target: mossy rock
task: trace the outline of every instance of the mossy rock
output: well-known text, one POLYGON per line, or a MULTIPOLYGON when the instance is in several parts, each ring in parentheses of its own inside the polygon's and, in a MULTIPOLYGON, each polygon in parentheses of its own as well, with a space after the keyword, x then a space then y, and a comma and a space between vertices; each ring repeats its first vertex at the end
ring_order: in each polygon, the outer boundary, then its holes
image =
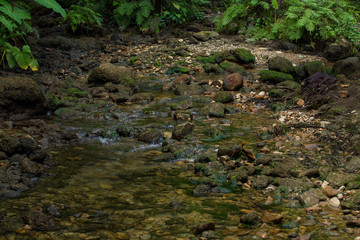
POLYGON ((197 57, 197 60, 204 64, 208 63, 212 63, 212 64, 216 63, 215 59, 217 59, 213 56, 208 56, 210 57, 197 57))
POLYGON ((217 64, 214 64, 208 63, 203 65, 203 68, 206 73, 210 73, 221 74, 225 73, 225 70, 222 68, 217 64))
POLYGON ((209 136, 214 139, 220 139, 224 137, 225 136, 224 131, 222 128, 215 127, 211 127, 213 128, 208 129, 205 134, 209 136))
POLYGON ((231 50, 227 50, 223 51, 217 52, 211 55, 214 59, 215 63, 220 63, 226 60, 229 61, 234 62, 238 62, 238 59, 229 51, 231 50))
POLYGON ((276 71, 270 70, 262 70, 260 73, 260 80, 266 82, 270 83, 275 84, 286 81, 293 81, 293 77, 292 75, 276 71))
POLYGON ((214 96, 213 100, 216 102, 223 103, 228 103, 233 102, 234 99, 232 94, 231 92, 221 91, 223 92, 219 92, 214 96))
POLYGON ((248 50, 243 48, 239 48, 232 51, 233 55, 237 58, 239 63, 242 64, 246 64, 255 63, 255 56, 248 50))
POLYGON ((285 89, 296 91, 300 90, 301 86, 300 84, 294 81, 292 81, 288 80, 288 81, 281 82, 277 84, 276 83, 276 87, 283 88, 287 88, 285 89))
POLYGON ((75 88, 69 88, 65 90, 66 94, 69 96, 80 98, 83 97, 85 97, 89 94, 85 91, 83 91, 79 89, 75 88))
POLYGON ((272 98, 281 99, 279 98, 284 98, 290 94, 291 92, 290 90, 286 89, 273 89, 269 91, 269 96, 272 98))
POLYGON ((211 149, 207 149, 203 152, 202 152, 198 158, 198 162, 203 163, 211 162, 216 161, 217 157, 217 152, 216 154, 215 150, 211 149))
POLYGON ((294 68, 294 74, 293 72, 295 79, 299 82, 301 82, 305 77, 306 79, 306 74, 305 69, 303 65, 299 65, 295 67, 294 68))
POLYGON ((131 103, 132 102, 136 102, 147 103, 152 101, 153 99, 154 101, 155 95, 151 93, 138 93, 134 95, 130 98, 131 103))
POLYGON ((244 76, 248 75, 244 67, 241 66, 236 63, 227 61, 224 61, 219 64, 225 71, 232 73, 239 73, 244 76))
POLYGON ((142 131, 138 134, 138 140, 141 141, 148 143, 156 143, 160 141, 163 137, 163 133, 161 130, 153 128, 148 128, 142 131))
POLYGON ((189 85, 183 84, 180 85, 175 88, 174 93, 177 95, 183 96, 187 96, 200 95, 204 93, 204 89, 199 85, 195 83, 193 83, 189 85))
POLYGON ((168 68, 168 70, 164 73, 167 75, 172 75, 178 73, 188 73, 191 71, 187 68, 182 66, 175 66, 168 68))
POLYGON ((213 117, 224 117, 225 113, 225 106, 221 103, 212 103, 206 106, 202 109, 202 115, 213 117))
POLYGON ((74 109, 70 108, 61 108, 57 109, 54 113, 55 115, 61 119, 65 120, 70 119, 72 119, 78 115, 78 114, 74 109))
POLYGON ((294 72, 294 68, 292 63, 287 59, 279 56, 275 56, 277 57, 270 58, 268 62, 268 66, 269 70, 272 70, 281 72, 291 74, 294 72))
POLYGON ((324 64, 320 61, 312 61, 314 62, 305 63, 304 66, 305 71, 308 77, 309 76, 310 76, 317 72, 323 72, 325 71, 324 64))

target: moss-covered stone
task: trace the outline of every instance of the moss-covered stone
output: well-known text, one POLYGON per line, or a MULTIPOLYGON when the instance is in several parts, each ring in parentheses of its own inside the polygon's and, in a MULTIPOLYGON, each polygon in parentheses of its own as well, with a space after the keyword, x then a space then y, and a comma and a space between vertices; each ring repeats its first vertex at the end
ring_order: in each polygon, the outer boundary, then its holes
POLYGON ((213 117, 224 117, 225 113, 225 106, 221 103, 212 103, 206 106, 202 109, 202 115, 213 117))
POLYGON ((239 63, 242 64, 246 64, 255 63, 255 56, 248 50, 243 48, 239 48, 232 51, 233 55, 237 58, 239 63))
POLYGON ((293 80, 293 76, 292 75, 276 71, 270 70, 264 70, 260 72, 260 80, 266 82, 274 84, 276 84, 284 81, 293 80))
POLYGON ((287 59, 279 56, 275 56, 277 57, 270 58, 268 62, 268 66, 269 70, 272 70, 281 72, 291 74, 294 72, 294 68, 292 63, 287 59))
POLYGON ((184 96, 188 96, 199 95, 204 93, 204 89, 199 85, 195 83, 193 83, 189 85, 183 84, 180 85, 175 88, 174 93, 177 95, 184 96))
POLYGON ((295 67, 294 68, 294 74, 293 72, 295 79, 299 82, 301 82, 305 77, 306 79, 306 74, 305 69, 303 65, 299 65, 295 67))
POLYGON ((69 88, 65 90, 67 95, 69 96, 81 98, 79 97, 85 97, 89 94, 85 91, 83 91, 79 89, 75 88, 69 88))
POLYGON ((234 101, 233 96, 231 92, 227 92, 223 91, 222 92, 218 92, 214 97, 213 99, 215 102, 224 103, 229 103, 234 101))
POLYGON ((211 161, 216 161, 217 157, 217 154, 214 149, 206 149, 205 151, 201 153, 198 159, 198 162, 202 163, 213 162, 211 161))
POLYGON ((163 137, 163 133, 161 130, 153 128, 148 128, 142 131, 138 134, 138 140, 141 141, 148 143, 156 143, 160 141, 163 137))
POLYGON ((188 73, 191 71, 187 68, 182 66, 175 66, 168 68, 168 69, 165 74, 168 75, 172 75, 176 73, 188 73))
POLYGON ((74 109, 70 108, 61 108, 57 109, 54 113, 55 115, 61 119, 71 119, 77 116, 78 115, 76 111, 74 109))
POLYGON ((217 64, 214 64, 208 63, 203 65, 203 68, 206 73, 211 73, 220 74, 225 73, 225 70, 217 64))
POLYGON ((269 91, 269 96, 272 98, 283 98, 287 96, 287 95, 291 93, 291 91, 286 89, 273 89, 269 91))
POLYGON ((325 68, 324 70, 324 64, 320 61, 312 61, 314 62, 305 63, 304 66, 305 71, 308 77, 309 76, 310 76, 317 72, 324 72, 325 68))
POLYGON ((214 60, 216 63, 220 63, 226 60, 229 61, 234 62, 238 62, 238 59, 229 51, 231 50, 227 50, 223 51, 217 52, 211 55, 214 59, 214 60))
POLYGON ((221 67, 226 71, 232 73, 239 73, 244 76, 248 75, 245 69, 245 68, 233 62, 225 61, 224 61, 220 63, 220 67, 221 67))
POLYGON ((280 88, 284 88, 289 90, 298 91, 301 87, 302 86, 298 83, 297 82, 288 80, 288 81, 281 82, 277 84, 276 83, 276 87, 280 88))

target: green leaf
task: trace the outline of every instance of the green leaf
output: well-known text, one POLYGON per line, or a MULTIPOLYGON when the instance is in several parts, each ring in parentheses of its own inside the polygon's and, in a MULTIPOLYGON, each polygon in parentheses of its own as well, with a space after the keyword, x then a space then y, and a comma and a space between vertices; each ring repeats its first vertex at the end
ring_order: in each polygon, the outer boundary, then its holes
POLYGON ((30 67, 32 71, 37 71, 39 67, 39 64, 37 60, 35 59, 31 59, 29 63, 29 67, 30 67))
POLYGON ((12 52, 7 51, 6 53, 6 57, 8 64, 8 65, 10 68, 11 70, 15 65, 16 67, 16 62, 15 58, 12 53, 12 52))
POLYGON ((178 11, 181 7, 177 2, 173 2, 172 4, 178 11))
POLYGON ((272 3, 272 7, 276 10, 278 10, 279 9, 278 2, 277 0, 273 0, 271 1, 272 3))
POLYGON ((43 6, 47 8, 49 8, 56 12, 61 14, 61 16, 65 18, 66 17, 66 13, 64 9, 54 0, 34 0, 34 1, 43 6))
POLYGON ((4 17, 5 16, 0 15, 0 21, 11 33, 13 30, 13 23, 4 17))

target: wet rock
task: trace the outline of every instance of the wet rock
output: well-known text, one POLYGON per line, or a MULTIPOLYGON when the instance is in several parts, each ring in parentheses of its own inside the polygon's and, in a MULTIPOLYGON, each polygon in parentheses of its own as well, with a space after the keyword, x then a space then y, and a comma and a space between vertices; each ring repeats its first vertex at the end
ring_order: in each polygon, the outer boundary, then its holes
POLYGON ((306 170, 300 173, 299 176, 299 177, 303 177, 304 176, 310 179, 312 178, 316 178, 320 177, 320 173, 318 169, 308 169, 310 170, 306 170))
POLYGON ((304 66, 305 71, 307 75, 307 76, 311 76, 316 73, 319 72, 324 72, 324 64, 320 61, 312 61, 314 62, 305 63, 304 66))
POLYGON ((340 204, 340 200, 336 197, 332 197, 328 202, 328 203, 330 207, 337 208, 337 209, 340 208, 341 202, 340 204))
POLYGON ((30 176, 36 176, 40 174, 41 173, 41 169, 39 165, 36 163, 32 161, 27 158, 23 159, 20 165, 21 171, 24 173, 28 173, 32 175, 30 176))
POLYGON ((297 228, 299 227, 299 223, 295 222, 287 222, 283 224, 282 227, 282 228, 287 229, 292 229, 297 228))
POLYGON ((299 197, 301 201, 305 206, 309 207, 313 206, 317 204, 322 200, 325 200, 324 196, 322 194, 321 190, 318 188, 312 188, 307 191, 301 194, 299 197))
POLYGON ((195 153, 194 153, 196 149, 192 145, 186 144, 182 142, 176 141, 172 139, 168 139, 162 143, 162 151, 165 152, 169 152, 173 154, 176 158, 186 158, 193 157, 195 153))
POLYGON ((275 56, 277 57, 270 58, 268 62, 268 66, 269 70, 272 70, 285 73, 292 74, 294 70, 293 64, 287 59, 279 56, 275 56))
POLYGON ((54 224, 52 220, 45 214, 39 211, 35 210, 31 210, 26 213, 25 214, 23 218, 24 222, 29 225, 32 229, 43 231, 49 230, 54 224))
POLYGON ((145 104, 150 102, 154 100, 155 97, 154 94, 150 93, 136 93, 138 94, 134 94, 130 99, 131 102, 133 102, 145 104))
POLYGON ((114 83, 115 84, 121 84, 136 90, 137 86, 135 79, 131 70, 123 66, 116 66, 112 64, 108 63, 104 63, 92 70, 88 78, 88 83, 91 84, 104 84, 110 82, 114 83))
POLYGON ((262 220, 267 223, 276 224, 280 224, 282 222, 283 218, 284 217, 280 214, 273 213, 268 211, 265 211, 262 215, 262 220))
POLYGON ((315 183, 311 182, 308 178, 297 179, 293 178, 278 178, 278 185, 281 186, 290 192, 297 192, 304 191, 312 187, 315 187, 315 183))
POLYGON ((359 228, 360 226, 360 220, 356 219, 358 220, 351 220, 346 222, 346 226, 350 228, 359 228))
POLYGON ((20 120, 32 115, 45 113, 47 110, 47 104, 44 96, 40 88, 35 81, 31 79, 23 77, 0 77, 0 119, 15 119, 20 120))
POLYGON ((256 189, 263 189, 267 187, 271 182, 271 178, 268 176, 263 175, 260 175, 256 176, 249 176, 248 178, 251 182, 252 187, 256 189))
POLYGON ((243 146, 241 145, 222 145, 224 146, 220 146, 218 150, 218 156, 228 156, 233 158, 237 158, 243 155, 243 146))
POLYGON ((175 201, 171 201, 169 204, 169 206, 175 210, 181 209, 181 208, 185 207, 184 203, 183 202, 174 200, 175 201))
POLYGON ((195 127, 196 126, 192 123, 186 122, 188 123, 184 123, 176 125, 172 133, 172 138, 177 140, 181 140, 182 139, 186 136, 192 133, 192 132, 195 127))
POLYGON ((330 186, 328 184, 325 180, 321 187, 321 190, 323 194, 327 197, 331 198, 337 195, 338 193, 339 192, 330 186))
POLYGON ((207 131, 206 135, 207 135, 214 139, 220 139, 224 137, 225 136, 225 132, 222 128, 216 127, 212 127, 207 131))
POLYGON ((329 43, 325 48, 323 54, 325 58, 331 61, 335 61, 349 57, 352 55, 351 45, 350 44, 347 40, 343 39, 342 39, 335 43, 329 43))
POLYGON ((241 74, 237 73, 233 73, 233 74, 228 75, 225 79, 223 83, 223 89, 226 91, 236 91, 240 89, 243 85, 243 78, 241 74))
POLYGON ((202 115, 205 115, 211 117, 224 117, 225 113, 225 106, 221 103, 212 103, 206 106, 202 109, 202 115))
POLYGON ((358 175, 357 174, 338 172, 332 172, 327 176, 326 180, 333 186, 337 188, 343 186, 348 184, 346 183, 349 183, 356 180, 358 175))
POLYGON ((336 79, 322 72, 316 72, 316 73, 307 78, 303 80, 302 89, 306 88, 317 92, 321 92, 329 88, 329 86, 335 83, 336 81, 336 79))
POLYGON ((351 157, 345 165, 345 172, 350 173, 354 173, 359 171, 360 169, 360 157, 354 156, 352 157, 351 157))
POLYGON ((203 223, 195 226, 192 230, 192 231, 195 235, 199 235, 203 232, 205 231, 214 230, 215 228, 215 223, 213 222, 209 222, 211 223, 203 223))
POLYGON ((130 96, 130 92, 126 92, 124 91, 125 92, 110 93, 109 96, 112 101, 117 104, 123 103, 128 101, 129 100, 131 95, 130 96))
POLYGON ((238 73, 244 76, 248 75, 245 69, 245 68, 236 63, 227 61, 224 61, 219 64, 225 71, 232 73, 238 73))
POLYGON ((195 197, 199 197, 206 196, 210 194, 210 191, 211 187, 209 185, 201 184, 197 186, 196 186, 194 190, 193 189, 193 194, 195 197))
POLYGON ((293 76, 292 75, 276 71, 270 70, 262 70, 260 73, 260 80, 268 83, 275 84, 286 81, 291 81, 293 80, 293 76))
POLYGON ((185 84, 189 85, 196 80, 195 79, 193 76, 186 74, 182 74, 182 75, 175 79, 175 80, 172 85, 174 86, 172 87, 176 87, 181 84, 185 84))
POLYGON ((279 47, 284 50, 296 50, 298 49, 298 45, 297 45, 294 43, 287 41, 282 41, 279 43, 279 47))
POLYGON ((202 32, 197 32, 193 34, 193 38, 194 37, 198 40, 203 42, 207 41, 211 39, 217 39, 219 38, 219 34, 217 32, 211 31, 200 31, 202 32))
POLYGON ((344 74, 345 76, 349 76, 360 69, 360 62, 358 57, 348 57, 348 58, 340 60, 334 63, 333 68, 333 73, 336 74, 344 74))
POLYGON ((59 118, 65 120, 73 119, 77 117, 80 113, 79 113, 75 110, 73 108, 63 107, 65 108, 60 108, 55 111, 54 114, 59 118))
POLYGON ((144 130, 139 132, 138 136, 138 140, 141 141, 148 143, 158 143, 164 136, 163 132, 161 130, 153 128, 148 128, 144 130))
POLYGON ((125 124, 118 126, 116 130, 116 132, 120 135, 118 136, 127 137, 137 137, 139 133, 139 129, 135 128, 131 126, 128 126, 125 124))
POLYGON ((229 103, 234 101, 234 100, 233 96, 231 92, 219 92, 214 96, 213 100, 216 102, 223 103, 229 103))
POLYGON ((200 95, 204 93, 204 89, 198 84, 197 83, 193 83, 189 85, 185 84, 182 84, 178 86, 175 88, 174 93, 177 95, 183 96, 187 96, 200 95))
POLYGON ((7 136, 0 139, 0 150, 6 154, 8 155, 12 155, 18 152, 20 152, 21 148, 21 144, 18 138, 14 136, 7 136))
POLYGON ((188 100, 185 100, 183 101, 178 104, 173 105, 171 106, 171 110, 175 110, 176 111, 181 110, 185 110, 189 109, 193 107, 193 103, 192 102, 188 100))
POLYGON ((258 214, 254 213, 255 212, 252 212, 248 213, 240 218, 240 222, 244 224, 250 225, 254 226, 259 225, 263 222, 258 214))
POLYGON ((242 48, 237 48, 239 49, 234 49, 232 52, 233 55, 237 58, 239 63, 242 64, 251 64, 255 63, 255 56, 249 50, 242 48))
POLYGON ((225 70, 217 64, 209 63, 207 63, 203 65, 203 68, 206 73, 222 74, 225 73, 225 70))
POLYGON ((170 160, 174 160, 175 158, 175 156, 171 153, 162 153, 164 154, 159 155, 154 158, 154 161, 159 162, 169 162, 170 160))
POLYGON ((179 123, 188 122, 192 122, 193 118, 193 116, 191 112, 180 111, 176 111, 178 112, 175 112, 173 117, 176 122, 179 123))
POLYGON ((198 162, 203 163, 211 162, 212 161, 216 161, 217 157, 217 153, 212 149, 206 149, 205 151, 201 153, 198 159, 198 162))

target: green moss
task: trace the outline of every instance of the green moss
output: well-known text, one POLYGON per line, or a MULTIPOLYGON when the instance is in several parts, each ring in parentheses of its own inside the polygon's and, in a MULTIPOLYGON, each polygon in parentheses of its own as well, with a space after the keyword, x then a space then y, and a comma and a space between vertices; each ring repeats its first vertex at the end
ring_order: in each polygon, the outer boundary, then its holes
POLYGON ((317 72, 323 72, 325 71, 324 64, 320 61, 314 61, 312 62, 311 62, 304 64, 304 68, 307 75, 310 76, 317 72))
POLYGON ((271 70, 262 70, 260 73, 260 80, 266 82, 270 83, 275 84, 286 81, 291 81, 293 80, 293 76, 289 74, 279 72, 271 70))
POLYGON ((226 71, 232 73, 239 73, 244 76, 248 75, 245 69, 245 68, 233 62, 225 61, 224 61, 220 63, 220 67, 221 67, 226 71))
POLYGON ((168 69, 165 74, 168 75, 172 75, 176 73, 188 73, 191 71, 187 68, 182 66, 176 66, 172 67, 168 68, 168 69))
POLYGON ((221 74, 225 72, 223 68, 222 68, 217 64, 208 63, 203 65, 203 68, 206 73, 210 73, 221 74))
POLYGON ((244 64, 255 63, 255 56, 248 50, 243 48, 239 48, 232 51, 234 56, 238 59, 239 62, 244 64))
POLYGON ((66 94, 69 96, 74 97, 78 97, 78 98, 87 96, 89 94, 85 91, 83 91, 76 88, 69 88, 65 90, 66 94))
POLYGON ((138 59, 139 61, 139 57, 134 57, 130 58, 130 65, 134 65, 134 64, 138 59))
POLYGON ((272 98, 283 98, 287 96, 287 95, 291 93, 289 90, 285 89, 274 89, 270 91, 269 92, 269 96, 272 98))

